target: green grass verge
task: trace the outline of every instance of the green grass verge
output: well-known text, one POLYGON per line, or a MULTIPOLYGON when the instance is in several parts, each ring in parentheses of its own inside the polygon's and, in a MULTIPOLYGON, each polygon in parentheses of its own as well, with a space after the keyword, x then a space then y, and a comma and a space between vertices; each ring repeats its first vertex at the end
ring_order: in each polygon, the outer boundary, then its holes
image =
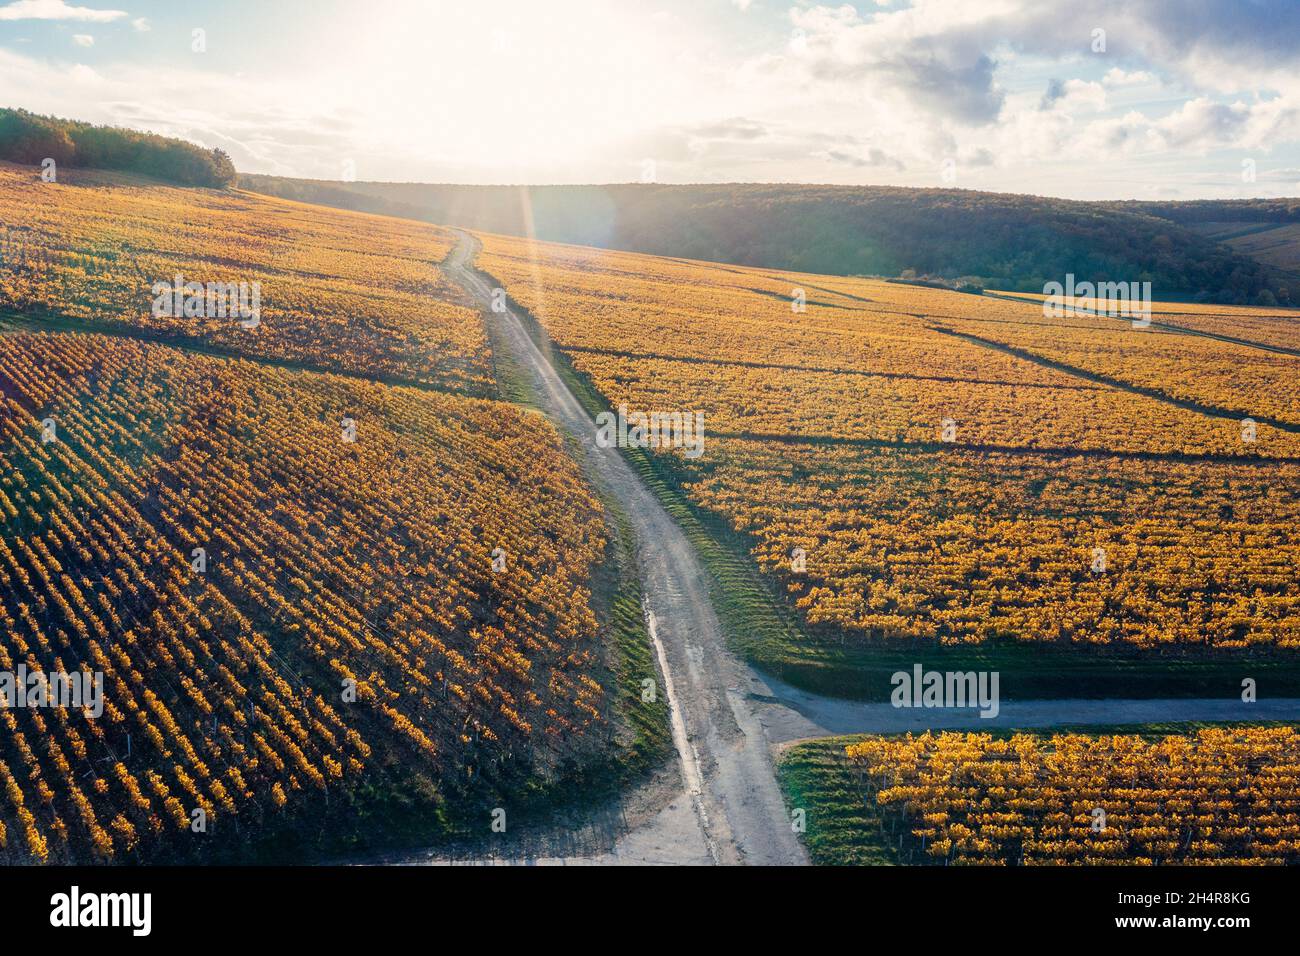
MULTIPOLYGON (((802 838, 814 865, 900 865, 908 846, 906 828, 898 828, 896 819, 887 819, 878 805, 863 798, 853 771, 843 756, 846 745, 865 739, 866 734, 825 738, 789 747, 780 758, 776 772, 788 808, 805 810, 806 829, 802 838)), ((1025 729, 1006 728, 986 731, 998 739, 1018 733, 1030 733, 1043 736, 1064 732, 1086 733, 1090 735, 1133 734, 1152 739, 1175 734, 1184 734, 1219 724, 1200 722, 1172 722, 1151 724, 1127 724, 1025 729)), ((1232 722, 1232 726, 1278 726, 1280 722, 1245 722, 1232 722)))
POLYGON ((617 526, 614 546, 619 552, 617 580, 606 610, 617 720, 616 739, 617 749, 611 763, 609 777, 614 784, 624 785, 633 782, 658 766, 672 751, 669 708, 657 667, 643 608, 643 596, 635 563, 633 531, 625 515, 610 501, 606 505, 617 526), (656 688, 652 696, 645 693, 646 687, 656 688))
POLYGON ((528 372, 514 358, 504 343, 503 334, 498 323, 493 321, 490 314, 481 312, 482 321, 489 346, 495 385, 495 398, 537 411, 541 410, 528 372))

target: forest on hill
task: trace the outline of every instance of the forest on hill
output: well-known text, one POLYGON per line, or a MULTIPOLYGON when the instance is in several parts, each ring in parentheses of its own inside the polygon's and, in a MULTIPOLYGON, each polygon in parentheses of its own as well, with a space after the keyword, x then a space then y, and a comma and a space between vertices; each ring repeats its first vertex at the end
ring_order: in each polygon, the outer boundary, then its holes
POLYGON ((1118 209, 1129 210, 1165 219, 1185 225, 1206 222, 1241 221, 1284 223, 1300 222, 1300 197, 1227 200, 1189 200, 1148 202, 1135 200, 1112 204, 1118 209))
POLYGON ((0 108, 0 160, 26 165, 40 165, 51 158, 58 167, 79 167, 136 173, 179 185, 218 188, 226 188, 234 183, 237 175, 229 156, 221 149, 206 149, 179 139, 117 127, 99 126, 88 123, 39 115, 20 109, 0 108))
POLYGON ((245 174, 239 178, 243 188, 298 200, 427 220, 509 235, 533 235, 552 241, 769 268, 843 275, 924 276, 1013 291, 1041 291, 1045 283, 1071 274, 1094 281, 1151 281, 1155 297, 1240 304, 1287 304, 1300 301, 1300 277, 1259 260, 1139 204, 1095 203, 967 190, 778 184, 549 186, 474 186, 314 181, 245 174))

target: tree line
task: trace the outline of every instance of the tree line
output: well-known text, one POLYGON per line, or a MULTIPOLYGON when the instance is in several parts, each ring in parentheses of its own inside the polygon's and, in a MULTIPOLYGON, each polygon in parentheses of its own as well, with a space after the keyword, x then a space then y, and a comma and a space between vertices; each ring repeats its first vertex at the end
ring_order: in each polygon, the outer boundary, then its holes
POLYGON ((485 186, 296 180, 265 176, 241 176, 242 187, 302 201, 408 217, 510 235, 534 235, 540 239, 636 252, 824 274, 921 277, 951 286, 1035 292, 1070 273, 1090 281, 1151 282, 1158 298, 1241 304, 1300 303, 1300 279, 1197 233, 1163 211, 1135 203, 1101 203, 956 189, 784 184, 529 186, 485 186))
POLYGON ((102 126, 34 114, 25 110, 0 108, 0 159, 14 163, 36 165, 53 158, 57 166, 93 168, 135 173, 186 186, 226 188, 234 184, 237 174, 229 156, 221 149, 207 149, 178 139, 118 127, 102 126))

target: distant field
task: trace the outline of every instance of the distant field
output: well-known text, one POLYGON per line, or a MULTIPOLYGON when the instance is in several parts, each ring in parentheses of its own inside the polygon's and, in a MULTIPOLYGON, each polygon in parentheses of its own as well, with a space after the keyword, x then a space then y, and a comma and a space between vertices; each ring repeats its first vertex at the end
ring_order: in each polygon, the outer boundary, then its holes
POLYGON ((1300 735, 1292 726, 1172 727, 1125 727, 1077 733, 1043 731, 839 737, 797 745, 784 753, 778 771, 791 810, 804 811, 805 842, 815 864, 831 865, 869 864, 974 865, 1293 864, 1300 860, 1300 735))
MULTIPOLYGON (((1300 311, 1275 307, 1245 307, 1157 301, 1150 303, 1153 324, 1237 340, 1238 344, 1252 344, 1270 349, 1276 349, 1300 352, 1300 311)), ((1134 303, 1127 301, 1108 304, 1085 298, 1080 298, 1070 304, 1070 309, 1097 310, 1133 309, 1134 303)), ((1037 294, 998 292, 997 296, 1042 302, 1045 296, 1037 294)), ((1109 322, 1119 321, 1131 326, 1132 317, 1116 316, 1101 325, 1113 329, 1109 322)))
POLYGON ((38 317, 45 313, 54 328, 72 321, 108 331, 119 328, 181 342, 199 342, 238 354, 485 395, 491 386, 490 358, 481 322, 474 311, 459 305, 435 266, 450 249, 450 235, 437 227, 384 217, 340 212, 255 195, 166 187, 114 174, 70 170, 58 183, 33 183, 29 169, 0 162, 0 306, 38 317), (178 275, 183 282, 260 284, 260 326, 246 330, 232 317, 153 315, 153 283, 173 283, 178 275))
MULTIPOLYGON (((967 646, 1060 649, 1196 662, 1249 651, 1293 650, 1300 640, 1300 420, 1296 416, 1300 359, 1246 346, 1083 317, 1047 320, 1037 305, 874 281, 785 274, 488 236, 478 264, 539 320, 556 345, 611 409, 704 411, 708 444, 698 460, 665 450, 653 456, 705 518, 715 516, 737 539, 815 643, 843 655, 799 676, 798 649, 754 651, 768 666, 814 685, 845 690, 864 650, 967 646), (1241 417, 1256 416, 1252 442, 1244 439, 1241 417), (791 309, 801 290, 807 311, 791 309)), ((1017 665, 1033 683, 1031 653, 1017 665)), ((849 692, 872 697, 860 683, 849 692)))
POLYGON ((1300 223, 1243 221, 1239 222, 1203 222, 1189 224, 1189 228, 1208 238, 1225 243, 1236 251, 1291 273, 1300 272, 1300 223))
MULTIPOLYGON (((1040 308, 1036 314, 1018 315, 1013 321, 982 309, 941 321, 942 328, 976 337, 980 341, 1013 348, 1024 357, 1150 394, 1188 403, 1223 420, 1229 435, 1235 422, 1248 418, 1271 422, 1290 433, 1292 440, 1264 446, 1261 453, 1294 455, 1294 437, 1300 430, 1300 348, 1295 355, 1205 336, 1172 333, 1161 328, 1133 329, 1130 323, 1108 317, 1071 314, 1062 319, 1046 318, 1040 308)), ((1229 316, 1161 314, 1159 321, 1241 338, 1249 331, 1229 316)), ((1270 319, 1272 334, 1264 345, 1300 345, 1300 317, 1270 319)), ((1237 453, 1248 451, 1234 434, 1237 453)))

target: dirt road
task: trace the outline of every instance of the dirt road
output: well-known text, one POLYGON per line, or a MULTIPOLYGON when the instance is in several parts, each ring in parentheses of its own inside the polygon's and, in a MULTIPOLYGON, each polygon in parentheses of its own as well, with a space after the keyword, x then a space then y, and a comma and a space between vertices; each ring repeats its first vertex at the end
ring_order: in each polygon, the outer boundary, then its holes
MULTIPOLYGON (((597 447, 594 424, 525 329, 524 320, 510 311, 488 313, 512 359, 531 376, 542 410, 582 445, 588 477, 617 500, 634 527, 651 633, 670 702, 681 780, 674 797, 630 818, 625 832, 610 835, 608 848, 583 855, 528 858, 529 863, 640 863, 801 864, 809 862, 785 807, 773 772, 774 749, 792 740, 842 733, 953 727, 1044 726, 1066 723, 1117 723, 1126 721, 1300 719, 1300 701, 1264 701, 1250 705, 1231 700, 1045 701, 1003 702, 998 718, 987 720, 968 710, 898 710, 887 704, 867 704, 819 698, 758 674, 728 651, 708 596, 706 574, 684 534, 616 449, 597 447)), ((485 309, 491 309, 493 282, 472 267, 478 241, 462 231, 459 244, 442 268, 485 309)), ((423 862, 425 857, 407 858, 400 862, 423 862)))
MULTIPOLYGON (((489 321, 497 323, 513 359, 528 370, 543 409, 556 424, 573 435, 585 451, 587 473, 596 484, 615 497, 633 525, 650 623, 673 710, 674 738, 681 759, 683 798, 692 806, 698 835, 680 848, 683 861, 709 859, 717 863, 798 864, 808 859, 793 829, 774 776, 769 743, 753 703, 750 670, 727 650, 707 592, 706 576, 684 534, 616 449, 596 447, 594 424, 512 312, 489 313, 489 321)), ((488 309, 493 286, 470 265, 478 244, 462 232, 460 242, 443 269, 488 309)))

